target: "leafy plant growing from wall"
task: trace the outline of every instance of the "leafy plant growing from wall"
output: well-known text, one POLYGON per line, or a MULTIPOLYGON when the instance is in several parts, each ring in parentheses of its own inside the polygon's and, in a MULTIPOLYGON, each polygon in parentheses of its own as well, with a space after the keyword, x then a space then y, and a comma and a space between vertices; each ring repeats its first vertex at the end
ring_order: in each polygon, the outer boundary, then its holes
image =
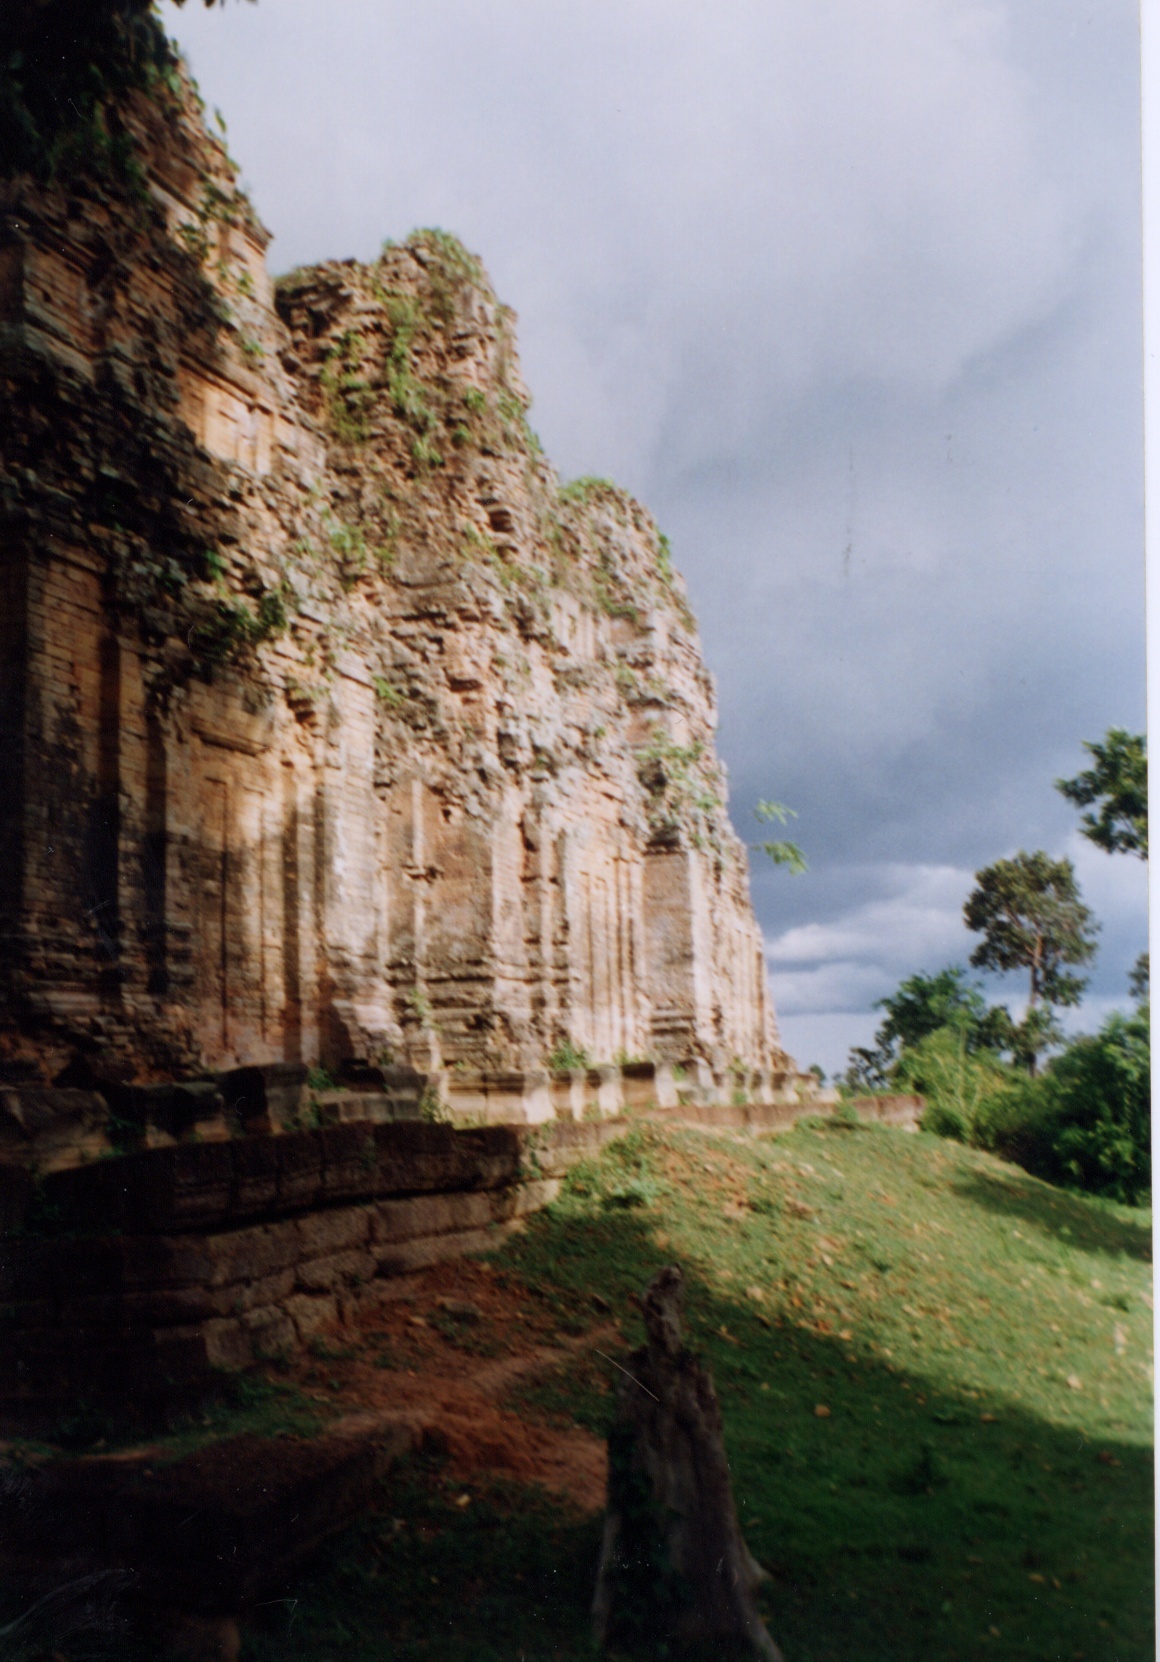
MULTIPOLYGON (((784 867, 796 876, 805 873, 808 868, 803 852, 797 843, 787 839, 771 839, 760 842, 754 846, 769 857, 775 864, 784 867)), ((794 810, 779 802, 771 800, 760 800, 753 810, 756 818, 763 823, 784 825, 797 816, 794 810)))

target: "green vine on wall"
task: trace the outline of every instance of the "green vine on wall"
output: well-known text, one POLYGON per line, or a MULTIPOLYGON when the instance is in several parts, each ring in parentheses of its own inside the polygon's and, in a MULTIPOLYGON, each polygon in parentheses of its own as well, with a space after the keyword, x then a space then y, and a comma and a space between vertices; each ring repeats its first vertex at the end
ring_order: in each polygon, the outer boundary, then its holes
POLYGON ((26 172, 45 181, 65 178, 81 171, 101 170, 140 190, 144 182, 131 137, 120 118, 118 104, 132 91, 180 96, 179 59, 147 0, 7 0, 0 8, 0 167, 9 175, 26 172))
POLYGON ((699 739, 682 747, 657 724, 649 742, 636 752, 637 774, 646 793, 648 819, 653 838, 660 843, 676 844, 683 833, 696 848, 708 842, 716 848, 718 837, 716 817, 723 806, 716 779, 710 777, 706 743, 699 739))

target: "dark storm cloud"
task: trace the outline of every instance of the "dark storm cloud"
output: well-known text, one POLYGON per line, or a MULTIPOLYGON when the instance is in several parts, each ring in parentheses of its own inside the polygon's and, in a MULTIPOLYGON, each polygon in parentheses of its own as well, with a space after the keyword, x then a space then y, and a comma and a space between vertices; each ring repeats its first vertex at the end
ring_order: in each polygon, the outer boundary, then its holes
POLYGON ((874 1026, 868 1006, 908 971, 966 955, 960 908, 975 867, 1021 845, 1076 853, 1106 928, 1094 999, 1123 994, 1125 968, 1144 943, 1142 867, 1087 853, 1050 781, 1083 765, 1079 739, 1143 721, 1136 10, 1125 0, 876 0, 731 0, 717 6, 660 0, 436 0, 419 8, 372 0, 261 0, 260 6, 167 13, 209 100, 225 109, 233 148, 275 238, 274 267, 375 250, 417 224, 445 224, 483 255, 501 295, 515 306, 536 424, 562 474, 612 474, 647 500, 673 539, 718 677, 737 828, 756 838, 751 803, 772 794, 794 803, 813 869, 800 880, 757 866, 754 889, 789 1046, 831 1068, 874 1026))

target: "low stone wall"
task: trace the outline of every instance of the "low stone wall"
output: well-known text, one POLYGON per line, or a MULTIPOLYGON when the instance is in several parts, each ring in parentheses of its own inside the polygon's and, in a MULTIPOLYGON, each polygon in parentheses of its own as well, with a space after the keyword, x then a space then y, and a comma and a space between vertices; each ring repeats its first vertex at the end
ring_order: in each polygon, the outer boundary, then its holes
POLYGON ((271 1063, 242 1067, 204 1078, 140 1085, 89 1081, 87 1086, 0 1083, 0 1164, 24 1165, 42 1175, 111 1156, 191 1142, 200 1143, 346 1123, 418 1120, 432 1110, 455 1125, 542 1125, 557 1121, 588 1121, 679 1110, 732 1109, 739 1100, 755 1113, 768 1110, 766 1124, 789 1123, 800 1112, 827 1112, 837 1103, 837 1093, 821 1089, 812 1075, 764 1070, 714 1072, 704 1063, 682 1068, 665 1063, 639 1061, 564 1069, 501 1073, 454 1069, 425 1073, 403 1066, 349 1066, 334 1083, 316 1084, 303 1064, 271 1063))
MULTIPOLYGON (((656 1123, 679 1124, 707 1128, 743 1129, 755 1134, 789 1128, 803 1118, 833 1118, 840 1105, 838 1092, 820 1089, 810 1098, 736 1103, 683 1102, 669 1111, 650 1111, 646 1117, 656 1123)), ((923 1096, 897 1094, 861 1097, 850 1100, 847 1106, 864 1123, 883 1124, 910 1131, 917 1130, 926 1105, 923 1096)))
MULTIPOLYGON (((300 1347, 322 1329, 349 1320, 366 1301, 391 1296, 391 1278, 432 1262, 488 1248, 522 1218, 552 1200, 568 1167, 626 1130, 625 1119, 594 1119, 465 1128, 419 1120, 341 1123, 317 1129, 179 1142, 67 1166, 36 1176, 22 1163, 0 1164, 0 1291, 6 1331, 0 1348, 0 1413, 14 1425, 41 1420, 82 1400, 140 1407, 196 1398, 218 1375, 300 1347)), ((755 1103, 685 1102, 637 1111, 654 1122, 762 1132, 789 1126, 804 1114, 833 1112, 833 1093, 810 1100, 755 1103)), ((915 1128, 924 1104, 919 1096, 860 1098, 852 1105, 862 1119, 915 1128)))
POLYGON ((909 1130, 917 1130, 926 1106, 926 1098, 916 1094, 893 1094, 854 1098, 851 1105, 860 1118, 869 1122, 886 1124, 909 1130))
POLYGON ((194 1397, 212 1383, 216 1373, 297 1348, 322 1328, 349 1318, 365 1300, 388 1296, 390 1278, 425 1264, 485 1247, 553 1197, 567 1168, 624 1130, 623 1122, 465 1129, 407 1120, 172 1146, 56 1171, 36 1184, 20 1167, 4 1167, 9 1233, 0 1247, 0 1288, 9 1330, 0 1349, 0 1406, 14 1424, 84 1400, 132 1405, 194 1397))

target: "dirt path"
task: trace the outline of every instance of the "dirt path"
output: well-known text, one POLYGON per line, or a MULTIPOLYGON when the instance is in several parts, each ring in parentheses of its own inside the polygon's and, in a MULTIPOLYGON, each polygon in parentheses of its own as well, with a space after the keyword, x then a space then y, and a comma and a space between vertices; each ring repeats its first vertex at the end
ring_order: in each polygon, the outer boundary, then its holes
POLYGON ((595 1351, 615 1352, 623 1347, 618 1327, 592 1311, 593 1325, 581 1334, 562 1334, 550 1312, 482 1264, 462 1261, 433 1267, 392 1288, 393 1296, 341 1329, 319 1335, 306 1354, 295 1358, 277 1375, 340 1416, 331 1428, 365 1429, 371 1423, 407 1425, 414 1445, 446 1453, 451 1473, 464 1484, 468 1496, 472 1476, 499 1475, 545 1487, 588 1513, 604 1506, 607 1466, 605 1443, 586 1429, 528 1409, 503 1406, 513 1389, 568 1366, 586 1363, 595 1351))

